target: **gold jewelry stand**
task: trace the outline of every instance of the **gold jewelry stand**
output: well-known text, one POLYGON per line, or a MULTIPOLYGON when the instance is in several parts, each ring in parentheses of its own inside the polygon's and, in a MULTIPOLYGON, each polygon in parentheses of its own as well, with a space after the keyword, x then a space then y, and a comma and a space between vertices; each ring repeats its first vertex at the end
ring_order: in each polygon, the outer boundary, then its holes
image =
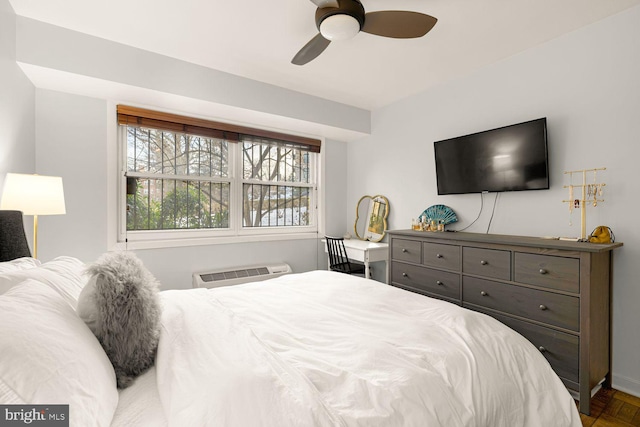
POLYGON ((564 174, 570 174, 570 184, 562 187, 570 189, 569 190, 570 199, 561 201, 564 203, 569 203, 570 216, 574 208, 580 208, 581 212, 581 240, 585 240, 587 238, 586 231, 586 206, 590 202, 595 208, 599 202, 604 202, 604 199, 598 198, 601 195, 606 184, 601 182, 596 182, 597 175, 597 171, 606 170, 606 168, 597 168, 593 169, 589 169, 570 171, 565 171, 564 174), (572 183, 573 174, 582 174, 582 184, 576 185, 572 183), (573 188, 581 188, 581 199, 573 198, 573 188), (589 184, 587 182, 587 173, 593 173, 593 183, 589 184))

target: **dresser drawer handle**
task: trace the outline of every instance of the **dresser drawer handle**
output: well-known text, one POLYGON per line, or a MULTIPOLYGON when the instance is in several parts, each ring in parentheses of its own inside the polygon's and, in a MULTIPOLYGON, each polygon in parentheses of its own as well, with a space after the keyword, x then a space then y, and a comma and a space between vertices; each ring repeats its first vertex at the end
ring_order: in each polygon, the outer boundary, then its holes
POLYGON ((436 281, 436 285, 440 286, 444 285, 442 284, 444 283, 438 280, 436 281))
POLYGON ((479 264, 483 265, 487 265, 488 263, 487 261, 483 260, 479 262, 481 263, 479 264))
POLYGON ((404 277, 408 277, 408 274, 406 272, 402 272, 402 276, 404 277))
POLYGON ((539 306, 540 310, 547 310, 547 306, 546 306, 542 304, 539 306))
POLYGON ((481 296, 487 296, 488 294, 484 291, 482 291, 480 292, 481 296))
POLYGON ((539 272, 540 274, 544 274, 543 275, 548 273, 549 272, 545 269, 540 269, 539 272))
POLYGON ((543 353, 547 351, 547 349, 543 346, 541 346, 538 348, 541 353, 543 353))
POLYGON ((403 248, 402 251, 404 253, 408 252, 406 248, 403 248))
POLYGON ((438 253, 437 255, 436 253, 436 257, 439 258, 443 258, 443 255, 438 253))

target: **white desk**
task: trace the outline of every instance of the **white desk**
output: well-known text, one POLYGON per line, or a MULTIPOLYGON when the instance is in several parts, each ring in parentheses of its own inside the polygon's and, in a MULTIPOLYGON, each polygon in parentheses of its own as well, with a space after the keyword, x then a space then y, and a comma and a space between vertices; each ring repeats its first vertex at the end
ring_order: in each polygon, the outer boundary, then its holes
MULTIPOLYGON (((344 243, 348 258, 358 261, 363 262, 365 266, 365 277, 370 278, 370 262, 385 261, 385 282, 387 282, 387 275, 388 243, 379 243, 354 239, 345 239, 344 243)), ((326 239, 322 239, 322 242, 325 243, 324 248, 326 254, 327 252, 326 239)))

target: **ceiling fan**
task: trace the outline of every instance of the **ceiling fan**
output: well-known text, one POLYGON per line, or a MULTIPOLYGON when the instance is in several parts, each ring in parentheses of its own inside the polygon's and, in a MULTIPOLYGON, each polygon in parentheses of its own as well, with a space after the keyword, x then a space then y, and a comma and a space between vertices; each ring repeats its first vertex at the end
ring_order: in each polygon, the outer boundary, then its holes
POLYGON ((416 38, 424 35, 431 30, 438 20, 430 15, 408 11, 380 11, 365 13, 364 8, 359 0, 309 0, 318 7, 315 15, 315 19, 319 34, 310 40, 294 57, 291 62, 296 65, 303 65, 311 61, 320 55, 332 41, 345 40, 352 38, 361 31, 380 36, 395 38, 416 38))

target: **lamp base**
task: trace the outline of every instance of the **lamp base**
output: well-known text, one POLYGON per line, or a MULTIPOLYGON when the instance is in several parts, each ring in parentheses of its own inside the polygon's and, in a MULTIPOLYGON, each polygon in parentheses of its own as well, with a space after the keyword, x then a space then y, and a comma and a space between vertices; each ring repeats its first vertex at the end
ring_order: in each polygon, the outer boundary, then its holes
POLYGON ((34 219, 33 240, 33 258, 37 258, 37 245, 38 241, 37 237, 38 229, 38 215, 34 215, 34 219))

